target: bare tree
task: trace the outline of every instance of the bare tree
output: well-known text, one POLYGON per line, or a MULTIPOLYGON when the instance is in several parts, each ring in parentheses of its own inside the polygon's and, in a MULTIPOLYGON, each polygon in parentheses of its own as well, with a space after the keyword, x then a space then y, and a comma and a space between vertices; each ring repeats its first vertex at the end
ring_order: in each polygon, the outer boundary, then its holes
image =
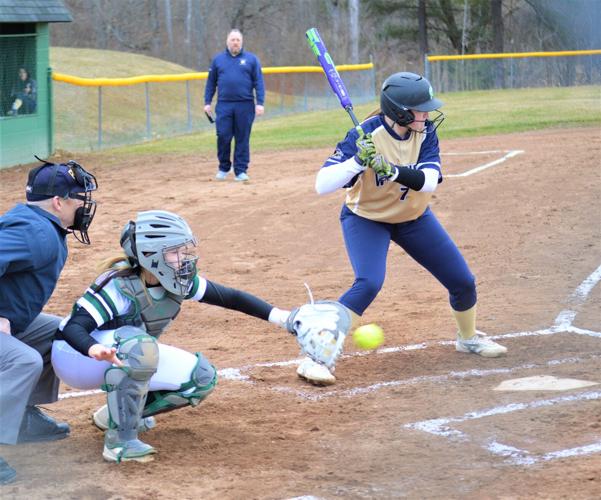
MULTIPOLYGON (((504 50, 504 30, 503 23, 502 0, 491 0, 491 13, 493 37, 492 44, 492 49, 494 53, 502 53, 504 50)), ((503 64, 501 60, 497 60, 495 63, 495 87, 500 88, 504 88, 504 77, 503 64)))
POLYGON ((427 23, 427 19, 426 0, 418 0, 418 7, 417 11, 418 23, 418 37, 419 49, 420 61, 424 61, 426 55, 429 51, 428 40, 427 23))
POLYGON ((165 22, 166 32, 167 30, 168 47, 170 56, 173 57, 174 51, 174 43, 173 32, 172 19, 171 4, 170 0, 164 0, 165 22))
POLYGON ((349 0, 349 23, 350 53, 350 59, 351 63, 356 64, 359 62, 359 43, 360 39, 359 30, 359 9, 360 7, 359 0, 349 0))

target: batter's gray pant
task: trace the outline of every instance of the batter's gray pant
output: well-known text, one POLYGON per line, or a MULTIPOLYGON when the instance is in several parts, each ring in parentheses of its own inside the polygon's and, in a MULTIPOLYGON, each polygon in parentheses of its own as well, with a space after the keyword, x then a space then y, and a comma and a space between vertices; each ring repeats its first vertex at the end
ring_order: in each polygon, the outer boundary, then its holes
POLYGON ((58 398, 59 381, 54 372, 51 362, 51 347, 61 318, 41 313, 24 332, 13 332, 12 336, 0 332, 0 443, 15 445, 26 405, 32 405, 55 402, 58 398))

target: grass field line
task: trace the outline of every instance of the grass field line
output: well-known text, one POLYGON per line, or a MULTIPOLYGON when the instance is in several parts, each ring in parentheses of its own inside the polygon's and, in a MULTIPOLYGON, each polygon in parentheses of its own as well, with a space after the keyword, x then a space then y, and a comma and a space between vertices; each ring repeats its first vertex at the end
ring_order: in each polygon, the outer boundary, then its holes
MULTIPOLYGON (((432 419, 405 424, 403 428, 420 431, 437 436, 448 438, 454 441, 473 441, 470 434, 458 430, 451 425, 498 415, 513 413, 519 411, 549 407, 561 404, 573 403, 583 401, 601 400, 601 391, 586 391, 558 397, 521 403, 513 403, 477 411, 470 411, 459 417, 448 417, 432 419)), ((558 450, 553 452, 542 454, 533 454, 526 450, 503 444, 494 439, 486 439, 482 447, 491 453, 505 458, 507 462, 516 465, 532 465, 541 461, 547 461, 559 458, 564 458, 601 452, 601 440, 586 445, 558 450)))
MULTIPOLYGON (((529 336, 551 335, 565 332, 601 338, 601 333, 582 329, 571 326, 578 312, 566 309, 560 312, 556 318, 552 327, 535 331, 524 331, 490 336, 491 339, 515 338, 529 336)), ((282 361, 260 363, 239 367, 226 368, 218 370, 218 376, 222 379, 236 381, 249 381, 250 377, 244 373, 256 368, 265 367, 280 367, 297 365, 301 362, 302 358, 282 361)), ((575 307, 580 306, 587 300, 588 296, 595 286, 601 279, 601 265, 584 279, 570 295, 569 299, 575 307)), ((383 354, 424 349, 434 345, 451 345, 455 341, 438 341, 383 348, 373 351, 356 352, 345 354, 341 358, 346 358, 376 354, 383 354)), ((79 397, 102 393, 100 389, 90 391, 76 391, 60 394, 59 399, 79 397)), ((381 382, 372 386, 372 391, 395 383, 400 384, 404 381, 390 381, 388 382, 381 382)), ((315 395, 300 391, 296 391, 300 397, 313 399, 315 395)), ((295 389, 281 388, 273 388, 280 392, 294 392, 295 389)), ((340 391, 329 391, 335 393, 340 391)))

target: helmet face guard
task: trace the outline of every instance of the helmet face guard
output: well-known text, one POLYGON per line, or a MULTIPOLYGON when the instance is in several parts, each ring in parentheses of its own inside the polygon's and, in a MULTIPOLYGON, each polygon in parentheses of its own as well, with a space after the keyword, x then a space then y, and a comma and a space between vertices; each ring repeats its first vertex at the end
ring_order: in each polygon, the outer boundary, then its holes
POLYGON ((197 243, 192 231, 184 219, 175 214, 166 211, 154 210, 139 213, 135 222, 131 221, 127 224, 122 232, 121 245, 133 267, 141 267, 154 276, 166 290, 177 295, 184 296, 188 294, 197 272, 196 263, 198 259, 195 249, 197 243))
POLYGON ((95 176, 87 171, 80 165, 71 159, 66 165, 70 167, 77 182, 85 188, 84 194, 70 193, 67 197, 84 201, 83 206, 77 208, 74 219, 74 224, 67 229, 72 231, 76 239, 85 244, 90 244, 89 236, 87 231, 94 217, 96 210, 96 203, 92 198, 92 191, 96 190, 98 186, 95 176))
POLYGON ((180 286, 181 292, 177 295, 186 295, 191 287, 193 280, 197 273, 196 261, 199 260, 195 250, 196 246, 196 241, 190 241, 182 245, 163 249, 163 259, 167 267, 173 271, 173 281, 180 286))

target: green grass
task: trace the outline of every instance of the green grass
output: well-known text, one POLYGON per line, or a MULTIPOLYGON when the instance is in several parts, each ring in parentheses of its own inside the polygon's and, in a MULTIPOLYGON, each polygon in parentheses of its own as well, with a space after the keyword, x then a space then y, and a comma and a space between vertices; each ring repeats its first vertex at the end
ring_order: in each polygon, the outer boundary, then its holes
MULTIPOLYGON (((446 93, 438 95, 444 102, 445 121, 439 130, 441 139, 490 135, 558 127, 601 126, 601 86, 581 87, 544 88, 446 93)), ((341 108, 307 113, 299 113, 270 118, 270 112, 278 108, 279 96, 269 93, 266 105, 267 115, 256 120, 251 139, 252 151, 262 151, 332 147, 341 139, 352 124, 348 116, 341 108)), ((52 47, 51 62, 54 71, 86 77, 121 77, 133 75, 190 72, 188 68, 154 58, 127 53, 86 49, 71 49, 52 47)), ((83 148, 95 146, 97 115, 97 89, 55 84, 55 98, 57 146, 61 146, 62 139, 68 137, 83 148)), ((139 136, 145 120, 144 85, 107 88, 103 91, 105 138, 109 140, 139 136)), ((110 149, 115 154, 197 153, 215 155, 215 133, 213 128, 201 132, 110 149)), ((172 129, 161 130, 159 124, 153 124, 153 133, 164 135, 185 129, 181 105, 185 106, 184 84, 151 84, 151 110, 172 129)), ((193 82, 192 93, 193 120, 195 125, 206 126, 201 100, 205 82, 193 82)), ((356 115, 361 119, 378 107, 378 102, 355 107, 356 115)))
MULTIPOLYGON (((446 103, 443 108, 446 118, 438 133, 442 139, 491 135, 556 127, 601 126, 601 86, 525 89, 451 93, 438 95, 446 103)), ((253 129, 252 140, 252 151, 300 149, 334 146, 352 125, 348 116, 341 108, 332 110, 297 114, 270 119, 264 118, 257 120, 253 129)), ((116 149, 115 152, 142 154, 201 152, 212 152, 215 148, 215 137, 212 131, 152 142, 116 149)), ((355 110, 358 117, 364 117, 377 107, 375 103, 359 106, 355 110)))

